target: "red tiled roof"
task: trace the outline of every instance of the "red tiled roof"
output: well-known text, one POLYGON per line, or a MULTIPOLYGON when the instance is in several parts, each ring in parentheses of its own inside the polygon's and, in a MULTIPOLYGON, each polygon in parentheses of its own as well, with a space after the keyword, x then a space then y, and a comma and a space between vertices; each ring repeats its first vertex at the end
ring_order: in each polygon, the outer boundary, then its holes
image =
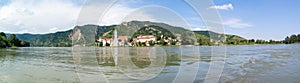
POLYGON ((151 35, 147 36, 139 36, 138 39, 145 39, 156 38, 155 36, 151 35))
POLYGON ((126 36, 119 36, 118 39, 128 39, 130 37, 126 36))
POLYGON ((154 37, 142 37, 140 38, 137 39, 147 39, 156 38, 154 37))

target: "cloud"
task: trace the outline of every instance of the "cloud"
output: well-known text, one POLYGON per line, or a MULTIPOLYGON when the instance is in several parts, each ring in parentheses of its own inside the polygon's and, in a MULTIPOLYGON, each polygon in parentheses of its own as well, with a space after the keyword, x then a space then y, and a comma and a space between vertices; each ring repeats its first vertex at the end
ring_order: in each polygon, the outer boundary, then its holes
POLYGON ((106 25, 119 24, 123 22, 124 21, 128 21, 126 22, 134 20, 143 21, 157 21, 148 13, 146 13, 146 11, 133 8, 127 7, 126 5, 122 5, 119 4, 115 5, 109 9, 103 17, 102 22, 101 21, 100 25, 106 25))
POLYGON ((207 31, 209 29, 199 28, 194 28, 190 30, 194 31, 207 31))
MULTIPOLYGON (((94 0, 88 3, 84 2, 87 0, 28 0, 24 1, 20 0, 11 0, 10 2, 0 7, 0 31, 8 33, 31 33, 38 34, 51 33, 59 31, 63 31, 71 29, 76 25, 92 24, 105 25, 119 24, 124 21, 133 21, 131 20, 146 21, 161 22, 181 27, 190 28, 183 18, 176 13, 177 12, 172 11, 167 8, 158 6, 146 6, 146 7, 142 5, 138 8, 133 8, 132 5, 133 4, 141 3, 142 0, 137 0, 128 2, 126 1, 119 1, 113 4, 104 2, 100 0, 94 0), (101 9, 106 11, 96 11, 101 9), (107 9, 106 6, 112 6, 107 9)), ((196 24, 199 24, 197 20, 196 24)))
POLYGON ((49 33, 51 28, 56 27, 58 27, 56 31, 69 29, 74 26, 78 13, 80 9, 80 6, 77 6, 72 3, 71 0, 63 0, 65 1, 59 0, 42 0, 38 1, 34 0, 28 0, 24 1, 20 0, 12 0, 9 4, 3 5, 0 9, 0 31, 5 31, 8 33, 49 33))
POLYGON ((56 27, 52 27, 54 28, 50 28, 49 31, 54 32, 52 31, 57 31, 59 29, 56 27))
MULTIPOLYGON (((101 8, 106 9, 102 6, 106 5, 110 5, 110 3, 104 3, 101 1, 96 0, 88 4, 82 4, 86 2, 83 0, 28 0, 24 1, 22 0, 11 0, 10 3, 0 6, 0 31, 8 33, 36 33, 40 34, 49 33, 60 31, 63 31, 71 29, 76 25, 91 24, 98 24, 99 19, 101 15, 97 15, 99 11, 94 11, 101 8), (84 20, 78 21, 80 13, 85 13, 83 16, 84 20), (86 11, 82 11, 83 5, 86 6, 86 11)), ((114 4, 107 12, 103 17, 103 21, 99 25, 108 25, 117 24, 121 23, 122 19, 136 9, 129 7, 128 3, 120 2, 114 4)), ((152 19, 152 17, 143 12, 139 12, 135 14, 138 17, 143 17, 146 19, 152 19)), ((136 18, 137 20, 142 18, 136 18)))
POLYGON ((242 22, 240 19, 233 18, 235 19, 230 19, 223 22, 222 24, 223 24, 230 27, 235 28, 244 28, 251 27, 254 25, 242 22))
POLYGON ((202 27, 194 28, 193 28, 189 30, 196 31, 207 31, 211 29, 213 27, 209 26, 200 26, 202 27))
MULTIPOLYGON (((156 6, 152 5, 148 6, 144 6, 136 8, 131 8, 125 4, 117 4, 119 5, 115 5, 109 9, 109 10, 103 18, 103 20, 100 25, 119 24, 124 21, 128 22, 129 21, 135 20, 140 21, 144 21, 159 22, 166 23, 171 25, 183 27, 188 28, 188 27, 183 18, 181 17, 173 11, 167 8, 160 6, 156 6)), ((137 2, 132 2, 135 3, 137 2)))
POLYGON ((229 10, 229 9, 233 10, 234 8, 232 4, 230 3, 228 4, 217 6, 211 6, 208 8, 214 9, 225 10, 229 10))

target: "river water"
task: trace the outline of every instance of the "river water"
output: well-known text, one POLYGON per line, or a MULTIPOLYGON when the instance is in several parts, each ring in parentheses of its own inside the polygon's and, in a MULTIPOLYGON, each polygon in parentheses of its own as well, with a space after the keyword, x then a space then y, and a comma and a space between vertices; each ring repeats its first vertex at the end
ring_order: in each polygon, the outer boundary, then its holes
POLYGON ((32 47, 16 48, 0 49, 0 83, 103 83, 121 83, 131 82, 146 83, 186 83, 190 82, 198 83, 209 82, 230 83, 300 83, 300 44, 293 44, 287 45, 281 44, 279 45, 262 45, 228 46, 191 46, 169 47, 141 47, 137 48, 133 47, 110 47, 106 48, 90 47, 32 47))

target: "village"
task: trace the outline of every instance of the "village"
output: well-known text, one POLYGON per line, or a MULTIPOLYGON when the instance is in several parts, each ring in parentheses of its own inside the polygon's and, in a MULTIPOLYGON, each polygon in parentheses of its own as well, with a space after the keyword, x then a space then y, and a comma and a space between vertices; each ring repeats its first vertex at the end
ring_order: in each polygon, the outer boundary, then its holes
POLYGON ((114 35, 114 38, 110 38, 100 37, 98 38, 100 39, 96 40, 96 45, 101 47, 110 46, 150 46, 161 45, 159 46, 166 45, 180 45, 179 40, 175 39, 173 39, 170 37, 164 37, 164 35, 162 35, 159 37, 158 37, 154 35, 141 35, 134 38, 132 38, 129 36, 118 36, 114 35))

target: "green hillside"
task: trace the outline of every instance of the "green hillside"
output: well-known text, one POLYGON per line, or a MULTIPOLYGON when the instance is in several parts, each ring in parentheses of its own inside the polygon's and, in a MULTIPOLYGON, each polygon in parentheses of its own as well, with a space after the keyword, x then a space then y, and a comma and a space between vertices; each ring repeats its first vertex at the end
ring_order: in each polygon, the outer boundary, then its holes
POLYGON ((17 37, 23 40, 30 42, 31 46, 36 46, 40 47, 41 46, 46 47, 44 46, 49 47, 67 47, 72 45, 72 41, 69 38, 69 34, 71 34, 72 30, 67 30, 69 31, 63 31, 54 33, 44 34, 17 34, 17 37))
MULTIPOLYGON (((89 25, 80 26, 76 26, 73 30, 73 33, 72 34, 68 34, 70 35, 69 38, 70 39, 72 39, 73 36, 73 41, 73 45, 77 45, 90 46, 94 46, 96 40, 105 33, 109 31, 114 29, 115 27, 115 25, 109 26, 103 26, 93 25, 89 24, 89 25), (79 36, 81 37, 78 37, 79 36)), ((71 41, 72 41, 72 40, 69 40, 71 41)))
POLYGON ((31 45, 27 42, 23 40, 21 40, 18 38, 17 38, 15 34, 10 34, 8 35, 2 32, 0 32, 0 48, 15 47, 27 47, 31 45))
POLYGON ((151 25, 149 26, 144 27, 140 28, 137 32, 136 31, 132 37, 136 37, 140 35, 154 35, 158 37, 156 38, 160 38, 162 34, 163 35, 166 37, 170 37, 174 39, 176 38, 174 34, 173 34, 169 31, 168 30, 161 27, 159 26, 151 25))
POLYGON ((226 38, 226 40, 246 40, 246 39, 236 35, 224 34, 222 34, 210 31, 194 31, 195 33, 200 34, 212 39, 221 38, 226 38))
MULTIPOLYGON (((73 45, 78 45, 93 46, 98 38, 103 36, 104 33, 107 33, 105 37, 112 37, 113 33, 113 30, 117 30, 119 35, 132 37, 133 36, 137 36, 136 32, 139 34, 147 34, 145 33, 139 33, 142 32, 147 32, 147 30, 142 30, 147 28, 144 27, 147 26, 152 26, 159 31, 160 31, 167 35, 172 36, 172 38, 182 38, 178 40, 182 40, 183 45, 194 45, 193 42, 198 42, 199 45, 215 45, 217 41, 218 42, 224 43, 225 41, 219 41, 221 40, 225 40, 226 37, 226 41, 243 41, 247 39, 245 39, 239 36, 234 35, 222 34, 210 31, 191 31, 183 28, 170 25, 163 23, 152 22, 146 21, 133 21, 129 22, 124 22, 118 25, 105 26, 93 25, 92 24, 80 26, 76 26, 72 29, 70 30, 53 33, 45 34, 16 34, 16 36, 22 40, 24 40, 30 42, 31 46, 56 47, 67 47, 72 46, 72 38, 73 40, 73 45)), ((157 34, 154 31, 153 35, 157 34)))

